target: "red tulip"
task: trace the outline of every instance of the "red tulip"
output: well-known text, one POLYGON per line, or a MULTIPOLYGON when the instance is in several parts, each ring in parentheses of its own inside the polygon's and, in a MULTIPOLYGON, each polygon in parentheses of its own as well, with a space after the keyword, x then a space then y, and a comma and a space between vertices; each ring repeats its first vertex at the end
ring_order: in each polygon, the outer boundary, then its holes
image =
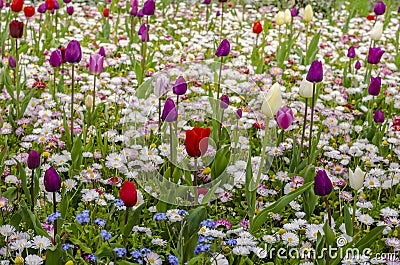
POLYGON ((109 18, 109 9, 107 8, 106 7, 103 11, 103 16, 107 18, 108 16, 109 18))
POLYGON ((186 150, 189 156, 194 157, 200 157, 200 156, 205 154, 208 148, 208 140, 210 133, 210 128, 201 128, 196 126, 191 130, 187 130, 186 133, 186 143, 185 141, 186 150))
POLYGON ((13 0, 11 4, 11 10, 14 12, 19 12, 23 9, 24 1, 25 0, 13 0))
POLYGON ((22 38, 23 34, 23 30, 24 26, 23 22, 20 22, 16 20, 14 20, 9 24, 10 32, 10 36, 13 38, 22 38))
POLYGON ((125 181, 122 187, 119 192, 120 196, 120 199, 125 203, 123 204, 127 207, 131 207, 136 205, 137 201, 137 191, 135 186, 133 182, 127 181, 125 181))
POLYGON ((24 13, 27 18, 28 18, 32 17, 35 13, 35 8, 32 6, 25 6, 24 9, 24 13))
POLYGON ((367 14, 367 19, 371 21, 374 20, 375 20, 375 16, 373 14, 369 14, 368 16, 367 14))
POLYGON ((262 25, 259 21, 255 21, 257 22, 254 22, 253 27, 253 33, 260 34, 262 31, 263 30, 262 25))
POLYGON ((47 8, 47 10, 51 10, 54 9, 55 2, 54 4, 55 1, 53 0, 46 0, 47 8))

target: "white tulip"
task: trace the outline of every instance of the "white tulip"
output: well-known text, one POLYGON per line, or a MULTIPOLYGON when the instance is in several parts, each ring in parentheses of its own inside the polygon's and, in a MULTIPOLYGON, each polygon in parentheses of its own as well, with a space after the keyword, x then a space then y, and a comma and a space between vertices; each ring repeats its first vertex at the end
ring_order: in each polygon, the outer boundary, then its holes
POLYGON ((263 103, 261 108, 264 115, 268 117, 274 117, 282 105, 282 97, 279 83, 275 83, 264 97, 263 103))
POLYGON ((383 23, 379 21, 377 21, 373 29, 371 30, 370 35, 371 39, 375 41, 377 41, 381 38, 383 30, 383 23))
POLYGON ((358 190, 362 188, 363 186, 365 176, 365 172, 364 172, 357 166, 354 172, 350 169, 349 170, 349 181, 350 187, 354 189, 354 190, 358 190))
POLYGON ((313 17, 313 11, 311 5, 307 5, 305 8, 304 13, 304 21, 308 23, 312 21, 313 17))
POLYGON ((283 25, 284 23, 285 25, 285 15, 283 11, 279 11, 276 15, 275 20, 276 20, 276 24, 279 26, 283 25))
POLYGON ((304 97, 305 98, 312 98, 313 88, 313 83, 306 80, 306 78, 305 78, 301 81, 299 91, 300 96, 304 97))
POLYGON ((291 11, 288 9, 286 9, 284 13, 284 20, 285 24, 290 24, 292 20, 291 11))

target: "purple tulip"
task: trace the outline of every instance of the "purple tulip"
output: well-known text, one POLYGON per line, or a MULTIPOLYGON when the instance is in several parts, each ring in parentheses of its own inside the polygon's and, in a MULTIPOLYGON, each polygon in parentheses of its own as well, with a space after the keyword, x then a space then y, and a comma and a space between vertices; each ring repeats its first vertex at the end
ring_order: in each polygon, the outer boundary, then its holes
POLYGON ((226 39, 224 39, 220 44, 217 49, 215 53, 216 56, 218 57, 225 56, 229 55, 230 51, 230 44, 228 40, 226 39))
POLYGON ((377 110, 374 114, 374 121, 377 123, 383 123, 384 121, 384 114, 382 110, 377 110))
POLYGON ((357 60, 355 64, 355 69, 359 70, 361 68, 361 64, 359 60, 357 60))
POLYGON ((211 3, 211 0, 204 0, 203 4, 207 4, 207 5, 211 3))
POLYGON ((314 192, 316 195, 323 196, 329 195, 332 191, 333 186, 331 181, 324 170, 318 170, 317 174, 315 177, 314 188, 314 192))
POLYGON ((98 51, 99 55, 100 55, 104 57, 106 57, 106 55, 104 47, 100 47, 99 52, 98 51))
POLYGON ((63 0, 65 4, 66 3, 67 4, 71 2, 73 0, 63 0))
POLYGON ((174 102, 171 98, 168 98, 165 103, 163 111, 161 117, 162 120, 168 122, 173 122, 177 120, 178 114, 174 102))
POLYGON ((68 14, 71 15, 73 15, 74 11, 74 7, 72 6, 68 6, 66 9, 68 14))
POLYGON ((36 169, 40 164, 40 157, 39 153, 35 150, 31 150, 28 155, 27 162, 28 168, 31 169, 36 169))
POLYGON ((0 0, 0 9, 2 9, 4 7, 3 0, 0 0))
POLYGON ((382 15, 384 14, 386 9, 386 4, 385 6, 384 2, 380 1, 379 2, 375 4, 374 9, 375 14, 378 15, 382 15))
POLYGON ((355 58, 356 54, 355 53, 355 48, 354 46, 350 46, 348 50, 347 57, 351 58, 355 58))
POLYGON ((61 187, 61 180, 56 170, 52 167, 50 167, 50 168, 46 170, 44 177, 44 182, 45 190, 48 192, 54 192, 58 191, 61 187))
POLYGON ((154 0, 148 0, 144 3, 143 8, 143 14, 146 15, 150 16, 154 15, 155 11, 155 4, 154 0))
POLYGON ((150 28, 150 27, 148 24, 146 29, 146 25, 144 22, 139 29, 138 33, 141 37, 142 42, 146 42, 149 41, 149 36, 148 32, 150 28))
POLYGON ((9 61, 8 62, 10 67, 14 69, 16 66, 16 60, 14 56, 13 58, 12 54, 9 58, 9 61))
POLYGON ((70 41, 66 48, 65 57, 67 62, 72 63, 78 63, 81 61, 82 55, 81 47, 79 42, 75 40, 71 40, 73 41, 70 41))
POLYGON ((104 57, 99 54, 92 54, 90 57, 89 70, 91 74, 93 74, 97 75, 103 72, 103 67, 104 57))
POLYGON ((368 60, 367 58, 368 63, 373 64, 378 64, 380 62, 381 58, 385 51, 378 47, 374 47, 376 48, 370 48, 369 51, 368 56, 368 60))
POLYGON ((236 115, 237 119, 243 118, 242 117, 242 110, 240 107, 238 110, 237 108, 236 115))
POLYGON ((183 76, 179 76, 175 82, 174 86, 173 87, 173 93, 177 95, 182 95, 186 93, 187 89, 187 85, 186 81, 183 76))
POLYGON ((153 83, 154 89, 154 93, 157 97, 161 97, 165 95, 168 91, 170 80, 168 76, 164 74, 160 74, 156 76, 153 83))
POLYGON ((292 17, 296 17, 297 15, 297 9, 294 7, 291 11, 291 15, 292 17))
POLYGON ((130 3, 131 10, 130 11, 130 15, 135 16, 137 16, 138 10, 138 0, 131 0, 130 3))
POLYGON ((371 75, 371 81, 368 89, 368 93, 371 95, 375 96, 379 95, 381 86, 381 77, 377 76, 378 77, 372 77, 371 75))
POLYGON ((143 9, 143 8, 139 10, 138 9, 137 16, 138 17, 143 17, 144 16, 143 9))
POLYGON ((47 11, 47 4, 46 2, 41 4, 40 4, 37 10, 38 12, 43 14, 44 13, 47 11))
POLYGON ((59 2, 56 0, 54 0, 54 9, 57 10, 60 8, 59 2))
POLYGON ((50 57, 49 62, 52 67, 59 67, 62 63, 62 55, 60 50, 58 49, 57 49, 52 52, 50 57))
POLYGON ((398 9, 398 13, 400 13, 400 6, 398 9))
POLYGON ((316 60, 314 61, 313 61, 310 67, 307 75, 306 78, 307 81, 315 83, 321 82, 323 79, 323 69, 322 64, 320 61, 316 60))
POLYGON ((279 109, 276 115, 276 119, 277 123, 280 128, 285 130, 286 129, 291 125, 294 120, 294 116, 292 111, 293 110, 285 106, 279 109))
POLYGON ((230 103, 228 95, 223 95, 221 96, 220 107, 223 109, 227 109, 229 107, 229 103, 230 103))

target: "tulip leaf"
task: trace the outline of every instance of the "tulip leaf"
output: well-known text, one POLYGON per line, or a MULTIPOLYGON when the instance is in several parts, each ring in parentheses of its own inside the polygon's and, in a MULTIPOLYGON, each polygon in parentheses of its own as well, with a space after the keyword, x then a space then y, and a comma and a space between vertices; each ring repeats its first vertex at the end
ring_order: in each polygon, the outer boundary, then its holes
POLYGON ((273 213, 277 213, 283 210, 290 202, 294 200, 300 195, 304 192, 312 187, 314 183, 314 181, 307 183, 286 195, 264 209, 258 214, 256 216, 251 223, 250 228, 250 232, 253 233, 257 231, 266 221, 269 217, 269 213, 271 212, 273 213))
POLYGON ((6 198, 7 198, 10 203, 14 201, 17 196, 17 188, 15 187, 8 187, 6 191, 2 193, 2 196, 6 198))
POLYGON ((203 206, 194 209, 190 211, 188 216, 186 218, 186 224, 181 232, 182 237, 180 238, 178 246, 179 251, 183 251, 183 253, 179 253, 181 258, 184 260, 188 260, 192 257, 194 252, 194 248, 197 242, 198 235, 197 233, 200 228, 201 222, 207 218, 207 209, 203 206), (183 246, 181 245, 183 242, 183 246))
POLYGON ((62 259, 63 253, 63 252, 61 249, 61 244, 57 244, 55 249, 54 250, 50 249, 46 250, 46 264, 63 265, 64 263, 62 259))
POLYGON ((316 33, 318 34, 315 34, 308 47, 306 54, 305 60, 306 65, 312 64, 310 63, 313 62, 319 49, 318 47, 320 36, 320 32, 316 33))
POLYGON ((219 177, 225 170, 229 162, 230 153, 229 152, 229 148, 220 148, 222 149, 218 150, 215 156, 215 158, 211 168, 212 179, 215 179, 219 177))
MULTIPOLYGON (((136 93, 135 95, 139 98, 148 98, 148 96, 153 92, 153 88, 151 85, 152 81, 151 77, 150 79, 148 79, 144 82, 137 88, 136 93)), ((140 65, 141 64, 137 63, 136 64, 140 67, 140 65)))
POLYGON ((350 213, 347 205, 344 205, 344 220, 346 232, 347 235, 352 236, 353 236, 353 226, 352 217, 350 213))
POLYGON ((35 234, 41 235, 45 237, 49 238, 49 234, 43 229, 41 223, 34 213, 33 213, 28 209, 26 204, 25 201, 20 201, 21 216, 23 221, 32 229, 37 233, 35 234))
POLYGON ((75 143, 74 143, 71 151, 72 167, 71 166, 72 173, 73 175, 75 170, 78 170, 82 163, 83 155, 82 156, 83 148, 82 143, 81 136, 75 138, 75 143))
POLYGON ((343 34, 344 33, 347 33, 349 28, 350 20, 354 17, 356 12, 356 8, 354 6, 353 8, 346 20, 346 21, 342 29, 343 34))
POLYGON ((138 263, 134 263, 127 261, 121 260, 123 261, 119 261, 118 260, 117 265, 134 265, 138 263))
POLYGON ((124 237, 128 237, 132 232, 133 227, 139 223, 139 220, 140 214, 145 205, 145 203, 143 203, 137 207, 133 212, 134 213, 130 213, 128 218, 128 222, 125 226, 124 231, 123 233, 124 237))
POLYGON ((30 195, 30 191, 28 190, 27 183, 27 179, 25 169, 18 160, 17 162, 16 160, 18 167, 19 176, 21 180, 21 185, 25 195, 26 200, 31 204, 33 203, 30 195))
POLYGON ((326 221, 323 227, 323 230, 325 234, 324 236, 327 244, 328 246, 332 246, 333 243, 336 242, 336 238, 334 233, 332 229, 329 225, 328 221, 326 221))
POLYGON ((361 251, 367 247, 371 246, 375 241, 382 233, 386 226, 378 226, 373 229, 359 241, 357 243, 355 246, 357 248, 361 251))
POLYGON ((255 211, 256 196, 257 188, 253 189, 255 190, 250 190, 250 187, 254 186, 254 180, 252 168, 251 159, 251 149, 249 149, 248 160, 247 159, 246 172, 246 180, 245 184, 246 198, 248 205, 248 211, 250 220, 253 220, 254 215, 255 211))

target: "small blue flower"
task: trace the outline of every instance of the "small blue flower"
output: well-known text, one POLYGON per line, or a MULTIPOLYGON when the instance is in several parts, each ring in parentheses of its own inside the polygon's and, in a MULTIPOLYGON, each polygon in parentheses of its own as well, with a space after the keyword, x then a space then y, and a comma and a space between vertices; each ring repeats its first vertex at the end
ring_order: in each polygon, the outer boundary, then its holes
POLYGON ((117 207, 121 207, 124 206, 124 202, 120 199, 115 199, 114 202, 117 207))
POLYGON ((79 222, 81 224, 85 224, 89 223, 90 219, 89 213, 91 212, 89 210, 86 210, 82 211, 82 213, 78 214, 77 214, 76 218, 77 222, 79 222))
POLYGON ((135 259, 139 259, 141 256, 142 258, 142 256, 141 252, 137 250, 134 250, 130 252, 131 256, 135 259))
POLYGON ((95 224, 100 226, 103 227, 105 226, 106 222, 106 221, 100 218, 96 218, 94 221, 95 224))
POLYGON ((152 251, 148 248, 141 248, 140 251, 142 254, 150 253, 152 251))
POLYGON ((112 237, 111 233, 105 230, 102 230, 100 233, 100 234, 102 237, 104 241, 106 241, 110 239, 112 237))
POLYGON ((115 248, 113 249, 115 253, 116 251, 116 253, 118 257, 122 257, 126 255, 127 252, 125 248, 115 248))
POLYGON ((189 215, 188 211, 184 210, 178 210, 178 214, 182 216, 184 216, 189 215))
POLYGON ((203 243, 207 241, 207 238, 203 236, 199 236, 198 241, 198 243, 203 243))
POLYGON ((209 251, 211 247, 211 244, 200 244, 196 246, 194 252, 197 256, 200 253, 209 251))
POLYGON ((57 213, 53 213, 47 216, 46 218, 46 222, 48 223, 52 223, 57 219, 61 217, 61 213, 58 211, 55 212, 57 213))
POLYGON ((175 256, 171 254, 169 254, 168 258, 169 264, 174 265, 178 265, 179 263, 179 259, 175 256))
POLYGON ((211 219, 206 219, 208 220, 204 220, 201 222, 201 226, 206 227, 214 228, 214 221, 211 219))
POLYGON ((226 240, 226 244, 230 246, 238 245, 237 244, 237 240, 232 238, 230 238, 226 240))
POLYGON ((158 221, 163 220, 167 220, 167 217, 165 213, 157 213, 153 216, 153 220, 158 221))
POLYGON ((96 254, 92 254, 88 255, 88 260, 91 261, 96 261, 97 259, 95 255, 96 254))
POLYGON ((71 248, 75 248, 73 247, 75 246, 69 243, 64 243, 66 244, 62 244, 62 250, 66 251, 67 250, 71 248))

